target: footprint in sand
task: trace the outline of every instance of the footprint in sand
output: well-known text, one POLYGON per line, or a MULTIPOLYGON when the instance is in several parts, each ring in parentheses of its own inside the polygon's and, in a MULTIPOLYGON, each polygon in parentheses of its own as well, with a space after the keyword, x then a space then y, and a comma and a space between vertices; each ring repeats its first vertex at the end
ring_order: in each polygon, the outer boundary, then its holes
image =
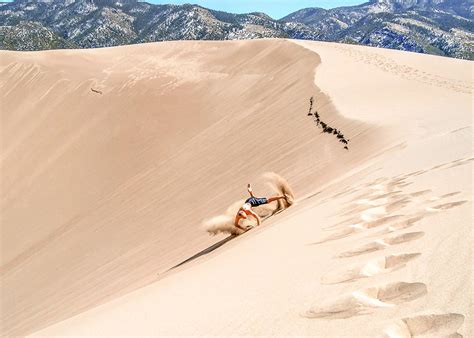
POLYGON ((321 305, 314 306, 301 315, 307 318, 342 319, 348 318, 356 316, 369 314, 380 308, 392 308, 399 304, 415 300, 423 296, 427 293, 427 286, 423 283, 416 283, 396 282, 377 287, 373 287, 353 292, 352 293, 321 305))
POLYGON ((390 203, 385 206, 385 209, 386 213, 390 213, 402 209, 412 202, 411 198, 405 197, 394 202, 390 203))
POLYGON ((346 258, 360 255, 376 251, 383 250, 389 246, 396 245, 415 240, 420 238, 424 236, 424 232, 412 232, 410 233, 406 233, 395 236, 390 237, 386 237, 382 239, 377 240, 351 250, 339 254, 335 257, 342 258, 346 258))
POLYGON ((413 226, 418 222, 424 218, 426 216, 423 214, 415 214, 417 215, 410 216, 401 220, 391 224, 380 232, 379 232, 373 235, 378 236, 387 234, 392 233, 396 231, 408 228, 413 226))
POLYGON ((342 210, 343 214, 339 213, 333 216, 348 216, 359 213, 371 213, 371 210, 381 210, 385 213, 400 209, 412 201, 408 197, 401 194, 400 195, 401 191, 397 191, 397 193, 388 193, 391 195, 387 197, 385 193, 384 196, 377 196, 370 198, 361 198, 355 201, 349 206, 342 210), (383 207, 386 210, 382 210, 383 207))
POLYGON ((382 194, 388 194, 386 195, 393 194, 394 194, 398 191, 392 191, 388 192, 380 190, 374 190, 372 189, 368 190, 366 186, 365 188, 361 189, 358 190, 359 194, 355 195, 351 200, 347 201, 351 203, 356 203, 361 200, 368 199, 375 199, 379 198, 382 194))
POLYGON ((473 128, 470 126, 465 126, 467 127, 462 127, 451 131, 450 133, 456 133, 463 130, 473 128))
POLYGON ((445 199, 459 194, 462 192, 452 192, 454 193, 450 193, 439 196, 434 196, 428 199, 428 201, 433 202, 433 201, 437 201, 443 199, 445 199))
POLYGON ((407 203, 411 202, 410 195, 404 194, 402 190, 397 189, 413 183, 409 182, 404 182, 404 180, 395 180, 388 183, 371 185, 369 188, 374 191, 368 191, 359 195, 350 201, 351 205, 347 207, 344 216, 352 212, 358 212, 362 211, 367 207, 375 207, 382 206, 390 208, 396 208, 398 204, 402 204, 406 205, 407 203))
POLYGON ((335 284, 351 282, 355 281, 359 279, 371 277, 377 275, 391 272, 405 267, 408 262, 420 256, 422 253, 410 253, 406 254, 390 255, 370 260, 363 265, 359 265, 345 270, 329 273, 323 276, 321 280, 322 284, 335 284))
POLYGON ((322 229, 322 230, 327 231, 331 231, 338 228, 342 226, 347 227, 370 229, 376 227, 389 224, 396 222, 402 221, 406 219, 406 216, 402 215, 395 215, 376 218, 366 214, 362 216, 367 220, 365 221, 361 221, 361 217, 354 217, 335 224, 322 229))
POLYGON ((462 325, 464 321, 464 315, 455 313, 449 313, 447 314, 434 314, 422 315, 404 318, 386 328, 380 338, 395 338, 430 337, 448 337, 452 338, 457 337, 463 337, 457 331, 462 325))
POLYGON ((432 192, 432 190, 428 189, 426 190, 419 191, 417 192, 408 194, 412 197, 419 197, 427 194, 432 192))
POLYGON ((371 221, 365 223, 364 226, 365 228, 369 229, 384 225, 391 224, 396 222, 400 222, 406 217, 403 215, 393 215, 391 216, 387 216, 371 221))
POLYGON ((387 213, 387 210, 385 206, 377 206, 379 207, 375 207, 367 209, 361 213, 360 212, 360 217, 362 220, 367 222, 374 221, 382 217, 387 213))
POLYGON ((467 200, 462 200, 464 201, 459 201, 455 202, 440 204, 436 206, 432 207, 428 207, 427 206, 426 211, 432 212, 436 212, 450 209, 464 204, 468 202, 467 200))
POLYGON ((448 169, 464 165, 469 163, 469 162, 474 160, 474 158, 463 158, 465 159, 460 159, 445 163, 440 164, 433 167, 429 170, 445 169, 448 169))
POLYGON ((439 197, 441 199, 451 197, 457 195, 461 193, 462 192, 458 191, 456 192, 448 193, 443 195, 439 197))
POLYGON ((373 194, 381 194, 390 192, 394 192, 397 188, 403 185, 407 185, 412 183, 408 182, 405 182, 406 178, 405 177, 401 177, 399 178, 394 178, 389 181, 389 182, 370 185, 368 189, 375 190, 373 194))
POLYGON ((451 197, 459 194, 462 192, 453 192, 442 195, 429 198, 419 198, 432 192, 428 189, 407 194, 403 194, 401 191, 394 195, 390 193, 372 198, 360 198, 354 202, 355 205, 348 207, 349 211, 345 212, 342 216, 348 216, 353 213, 357 215, 336 224, 327 227, 322 230, 330 231, 341 228, 339 232, 333 234, 313 244, 318 244, 333 240, 344 238, 360 232, 365 229, 370 229, 382 225, 386 225, 401 220, 403 222, 393 225, 391 229, 386 229, 383 233, 391 232, 411 226, 415 222, 431 213, 452 208, 466 203, 468 201, 461 201, 442 204, 432 207, 426 207, 423 213, 411 218, 407 220, 404 215, 396 215, 383 217, 384 214, 391 214, 415 202, 422 203, 428 202, 428 203, 451 197))
POLYGON ((474 158, 465 158, 467 159, 462 159, 455 161, 451 162, 451 165, 446 168, 447 169, 456 167, 464 165, 469 163, 469 162, 474 160, 474 158))
POLYGON ((417 170, 419 171, 412 172, 405 175, 404 176, 405 178, 414 177, 421 175, 429 171, 427 170, 417 170))
POLYGON ((385 193, 381 192, 381 194, 377 194, 373 199, 389 198, 392 197, 399 195, 398 196, 403 192, 400 190, 396 190, 391 192, 385 193))
POLYGON ((435 170, 442 169, 447 167, 451 164, 449 163, 444 163, 442 164, 441 164, 434 166, 431 168, 430 167, 430 171, 435 170))
POLYGON ((394 215, 392 216, 388 216, 377 219, 373 221, 363 222, 351 224, 345 227, 339 231, 332 234, 318 241, 317 241, 308 245, 321 244, 327 242, 344 238, 361 232, 367 229, 370 229, 379 226, 393 223, 401 220, 406 217, 402 215, 394 215))

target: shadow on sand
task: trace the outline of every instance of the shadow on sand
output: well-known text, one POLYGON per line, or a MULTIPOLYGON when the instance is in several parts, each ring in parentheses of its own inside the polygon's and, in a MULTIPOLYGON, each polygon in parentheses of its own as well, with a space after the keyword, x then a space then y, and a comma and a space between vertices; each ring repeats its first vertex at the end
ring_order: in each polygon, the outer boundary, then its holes
POLYGON ((196 259, 202 256, 210 253, 215 250, 219 248, 231 240, 237 237, 239 235, 230 235, 224 239, 201 251, 187 259, 172 267, 165 272, 168 272, 183 265, 196 259))

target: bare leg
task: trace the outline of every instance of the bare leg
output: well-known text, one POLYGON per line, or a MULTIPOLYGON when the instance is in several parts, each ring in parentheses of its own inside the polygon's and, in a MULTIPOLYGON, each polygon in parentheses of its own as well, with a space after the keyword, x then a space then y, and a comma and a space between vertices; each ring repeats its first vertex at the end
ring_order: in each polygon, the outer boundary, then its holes
POLYGON ((284 196, 275 196, 267 198, 268 202, 269 203, 270 203, 277 200, 282 199, 286 199, 286 197, 284 196))

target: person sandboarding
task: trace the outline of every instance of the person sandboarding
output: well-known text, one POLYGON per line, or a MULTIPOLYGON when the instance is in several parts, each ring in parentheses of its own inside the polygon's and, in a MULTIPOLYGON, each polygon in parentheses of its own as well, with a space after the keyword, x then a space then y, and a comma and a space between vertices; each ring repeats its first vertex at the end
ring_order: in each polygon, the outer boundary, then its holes
POLYGON ((245 202, 239 209, 235 218, 234 225, 241 230, 247 231, 252 227, 245 228, 238 224, 241 219, 247 219, 249 215, 255 218, 258 226, 261 224, 261 220, 259 216, 252 210, 252 207, 255 207, 273 202, 282 199, 288 200, 286 196, 275 196, 267 198, 264 197, 260 198, 255 197, 250 184, 248 184, 247 189, 250 195, 250 197, 245 202))

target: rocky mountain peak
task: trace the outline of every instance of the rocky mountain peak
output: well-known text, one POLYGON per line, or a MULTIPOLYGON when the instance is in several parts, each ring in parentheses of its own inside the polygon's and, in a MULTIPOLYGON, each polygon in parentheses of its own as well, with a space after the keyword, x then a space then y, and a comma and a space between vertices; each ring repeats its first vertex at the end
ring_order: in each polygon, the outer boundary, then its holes
POLYGON ((195 5, 157 5, 136 0, 16 0, 0 5, 0 49, 35 50, 58 48, 90 48, 169 40, 215 40, 273 38, 288 38, 343 42, 470 59, 474 58, 472 47, 474 43, 473 7, 472 0, 371 0, 358 6, 346 6, 332 9, 308 8, 297 11, 277 21, 264 13, 236 14, 213 10, 195 5))
POLYGON ((415 7, 425 8, 435 6, 439 4, 444 2, 446 0, 372 0, 371 3, 375 5, 382 6, 386 6, 394 10, 405 10, 410 8, 415 7))

